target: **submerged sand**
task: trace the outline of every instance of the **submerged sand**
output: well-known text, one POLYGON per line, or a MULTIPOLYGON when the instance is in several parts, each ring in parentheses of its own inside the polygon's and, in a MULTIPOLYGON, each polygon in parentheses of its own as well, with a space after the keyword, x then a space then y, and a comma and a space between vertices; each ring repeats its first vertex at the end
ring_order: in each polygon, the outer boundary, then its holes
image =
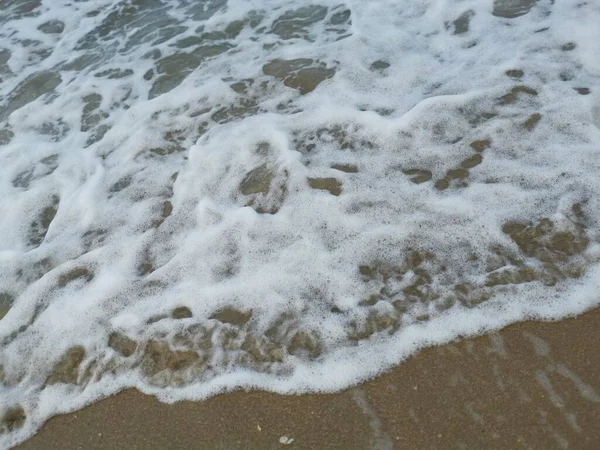
POLYGON ((170 406, 135 390, 127 390, 76 412, 51 418, 33 438, 21 445, 19 449, 177 449, 264 449, 287 448, 317 449, 420 448, 541 448, 598 449, 600 444, 600 354, 598 346, 600 333, 600 308, 577 317, 554 323, 527 322, 513 325, 499 332, 424 350, 391 371, 375 379, 336 394, 285 396, 263 392, 236 392, 215 397, 203 402, 184 401, 170 406))

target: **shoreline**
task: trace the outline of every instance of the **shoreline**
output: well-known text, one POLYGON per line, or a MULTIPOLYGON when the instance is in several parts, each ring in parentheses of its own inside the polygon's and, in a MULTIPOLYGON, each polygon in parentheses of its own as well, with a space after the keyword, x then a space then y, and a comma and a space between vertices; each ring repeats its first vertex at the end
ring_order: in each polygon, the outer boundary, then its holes
POLYGON ((600 334, 600 307, 579 316, 556 322, 521 322, 497 332, 425 349, 390 371, 362 384, 335 394, 315 394, 288 396, 259 391, 227 393, 199 402, 185 401, 167 405, 134 389, 126 390, 77 411, 51 418, 33 437, 15 448, 21 449, 168 448, 236 449, 307 448, 528 448, 597 448, 600 442, 600 354, 597 350, 600 334))

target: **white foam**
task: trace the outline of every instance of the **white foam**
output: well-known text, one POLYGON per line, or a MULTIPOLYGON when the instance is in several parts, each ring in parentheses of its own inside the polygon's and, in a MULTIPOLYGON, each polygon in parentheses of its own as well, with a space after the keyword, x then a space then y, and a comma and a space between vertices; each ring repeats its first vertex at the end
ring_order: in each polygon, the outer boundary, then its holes
POLYGON ((49 416, 77 408, 129 385, 167 401, 199 399, 242 386, 284 393, 336 391, 357 383, 396 365, 422 347, 492 330, 526 319, 556 320, 598 306, 599 268, 600 71, 598 50, 600 10, 592 3, 538 1, 529 13, 511 20, 492 15, 492 1, 320 1, 327 9, 324 18, 301 26, 295 38, 285 39, 270 30, 284 12, 315 3, 279 0, 204 2, 205 11, 173 1, 148 2, 133 20, 126 1, 95 2, 45 1, 32 15, 0 17, 0 46, 11 53, 5 65, 0 52, 0 133, 9 129, 14 136, 0 148, 0 292, 14 296, 12 307, 0 323, 0 359, 5 378, 0 387, 0 412, 20 404, 28 415, 24 426, 0 437, 0 446, 9 447, 31 435, 49 416), (526 255, 502 229, 507 222, 535 222, 549 217, 559 230, 583 232, 570 210, 575 203, 583 204, 587 249, 565 258, 586 268, 582 277, 561 279, 554 287, 538 281, 486 288, 489 274, 515 267, 506 259, 498 268, 485 261, 499 257, 492 249, 499 246, 533 270, 546 270, 534 254, 526 255), (108 346, 108 336, 115 330, 140 341, 168 339, 171 344, 195 324, 215 327, 208 370, 178 387, 161 387, 137 367, 112 373, 107 366, 129 362, 108 346), (227 329, 209 317, 227 306, 253 315, 239 336, 263 336, 282 319, 283 360, 255 370, 235 359, 244 351, 223 345, 227 329), (234 20, 247 20, 240 33, 199 45, 229 44, 231 49, 192 64, 184 81, 164 94, 149 98, 154 85, 165 72, 164 57, 198 49, 198 43, 178 50, 175 43, 206 33, 223 33, 234 20), (392 301, 421 276, 414 267, 405 270, 402 279, 364 281, 358 266, 400 267, 412 251, 433 252, 437 261, 424 263, 431 278, 426 286, 441 298, 412 304, 401 315, 392 301), (272 60, 303 58, 336 71, 307 95, 262 70, 272 60), (88 366, 93 376, 81 385, 58 383, 43 387, 54 365, 74 345, 86 348, 80 376, 88 366), (274 173, 269 196, 253 196, 276 214, 258 214, 240 187, 250 172, 263 164, 274 173), (442 302, 460 282, 495 291, 493 297, 473 307, 442 308, 442 302), (491 140, 463 187, 457 179, 444 191, 433 184, 476 153, 469 142, 491 140), (60 71, 60 81, 50 93, 24 99, 15 93, 33 74, 60 71), (364 339, 350 339, 352 327, 367 326, 372 315, 400 315, 401 326, 393 334, 388 326, 364 339), (294 331, 319 334, 322 353, 316 358, 288 351, 294 331), (312 178, 336 178, 342 194, 309 187, 312 178), (455 35, 453 21, 467 10, 473 11, 467 32, 455 35), (44 33, 37 28, 53 19, 65 22, 61 33, 44 33), (428 170, 432 180, 414 184, 406 169, 428 170), (183 305, 194 315, 182 320, 163 319, 183 305), (57 210, 46 232, 39 225, 52 204, 57 210), (500 100, 516 86, 528 86, 513 102, 500 100), (383 289, 387 294, 377 304, 365 307, 364 300, 383 289), (331 168, 335 164, 356 165, 357 174, 331 168), (542 116, 529 131, 523 124, 535 113, 542 116), (237 93, 229 85, 246 80, 246 93, 237 93), (351 22, 330 19, 348 8, 351 22), (167 199, 173 211, 157 226, 167 199), (160 49, 162 70, 147 53, 160 49), (173 38, 154 45, 165 30, 173 30, 173 38), (505 73, 516 68, 525 72, 517 81, 505 73), (108 16, 119 21, 98 33, 108 16), (580 95, 574 88, 589 88, 589 95, 580 95))

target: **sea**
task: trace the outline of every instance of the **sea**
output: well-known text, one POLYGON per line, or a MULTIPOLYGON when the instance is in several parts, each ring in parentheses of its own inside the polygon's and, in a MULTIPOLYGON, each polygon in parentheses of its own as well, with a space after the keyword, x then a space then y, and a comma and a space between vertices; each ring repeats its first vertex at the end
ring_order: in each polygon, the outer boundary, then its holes
POLYGON ((286 394, 339 391, 391 369, 422 348, 494 330, 523 320, 558 320, 600 305, 600 2, 591 0, 0 0, 0 448, 10 448, 33 434, 50 416, 74 410, 130 386, 168 402, 203 399, 237 389, 259 389, 286 394))

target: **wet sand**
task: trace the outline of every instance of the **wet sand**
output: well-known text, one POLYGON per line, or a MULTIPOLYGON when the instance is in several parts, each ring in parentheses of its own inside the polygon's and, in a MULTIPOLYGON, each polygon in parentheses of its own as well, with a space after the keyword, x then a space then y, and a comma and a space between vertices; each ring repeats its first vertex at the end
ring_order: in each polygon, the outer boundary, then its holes
POLYGON ((292 448, 313 449, 422 448, 551 449, 555 448, 600 449, 600 308, 580 316, 554 323, 523 323, 514 325, 496 333, 424 350, 387 374, 338 394, 320 395, 284 396, 261 392, 237 392, 218 396, 203 402, 185 402, 169 405, 134 390, 127 390, 74 413, 50 419, 37 434, 18 449, 196 449, 261 449, 292 448), (287 445, 280 442, 283 436, 294 440, 287 445))

